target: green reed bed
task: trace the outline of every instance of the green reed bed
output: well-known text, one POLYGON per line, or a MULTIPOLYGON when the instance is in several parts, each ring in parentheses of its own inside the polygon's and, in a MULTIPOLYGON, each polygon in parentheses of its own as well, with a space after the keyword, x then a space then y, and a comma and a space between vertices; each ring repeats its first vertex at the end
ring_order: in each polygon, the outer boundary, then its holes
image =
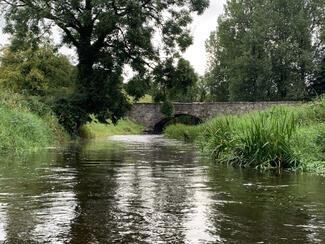
POLYGON ((203 153, 210 155, 215 161, 243 167, 261 168, 265 169, 272 168, 300 169, 307 171, 319 171, 324 172, 325 168, 325 98, 310 103, 298 106, 276 106, 267 110, 259 112, 253 112, 239 116, 225 116, 213 119, 199 126, 173 125, 166 128, 165 133, 170 138, 182 139, 191 142, 197 143, 201 149, 203 153))

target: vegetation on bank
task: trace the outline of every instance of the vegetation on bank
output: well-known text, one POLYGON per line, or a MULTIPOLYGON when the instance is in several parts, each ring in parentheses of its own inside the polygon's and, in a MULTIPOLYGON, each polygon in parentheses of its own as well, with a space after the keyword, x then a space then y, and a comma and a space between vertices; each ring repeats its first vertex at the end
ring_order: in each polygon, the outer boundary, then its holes
MULTIPOLYGON (((1 91, 0 94, 0 153, 11 152, 19 153, 26 150, 32 151, 43 148, 56 146, 69 140, 69 135, 59 123, 56 116, 48 105, 39 101, 40 98, 20 95, 16 93, 5 92, 1 91)), ((92 122, 85 125, 81 128, 79 136, 83 138, 101 138, 114 135, 129 134, 141 134, 143 127, 127 119, 120 120, 116 125, 111 123, 107 124, 100 123, 94 119, 92 122)))
POLYGON ((26 97, 14 93, 2 92, 0 94, 0 152, 20 152, 24 150, 34 150, 46 147, 55 146, 68 139, 68 135, 65 133, 64 129, 60 126, 56 117, 48 106, 38 101, 38 99, 34 97, 26 97))
POLYGON ((190 142, 194 142, 198 144, 203 153, 210 155, 215 161, 243 167, 249 167, 266 169, 273 168, 297 169, 307 171, 318 171, 325 172, 325 97, 310 103, 297 106, 278 106, 259 112, 253 112, 239 116, 226 116, 215 118, 205 123, 198 126, 176 125, 172 125, 166 128, 165 133, 167 137, 184 140, 190 142))
POLYGON ((126 135, 141 134, 143 130, 142 126, 135 123, 128 119, 124 119, 119 121, 116 125, 110 122, 107 124, 100 123, 94 118, 92 122, 85 125, 81 128, 80 132, 80 136, 83 138, 102 138, 111 136, 116 135, 126 135))

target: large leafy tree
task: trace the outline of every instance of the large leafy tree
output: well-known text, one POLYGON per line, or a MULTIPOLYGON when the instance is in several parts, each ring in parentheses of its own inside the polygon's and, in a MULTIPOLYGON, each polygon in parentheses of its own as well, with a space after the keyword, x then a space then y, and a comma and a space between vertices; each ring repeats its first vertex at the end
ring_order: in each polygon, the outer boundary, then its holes
POLYGON ((78 86, 77 93, 68 101, 60 101, 61 110, 67 111, 69 108, 72 112, 59 115, 62 121, 67 120, 70 127, 78 128, 81 124, 88 120, 90 113, 95 114, 98 120, 104 122, 108 117, 114 122, 126 113, 128 106, 128 102, 122 90, 122 72, 125 65, 130 65, 140 79, 134 79, 133 82, 143 83, 142 79, 151 80, 151 72, 160 56, 169 57, 174 57, 177 52, 185 50, 192 42, 188 27, 191 22, 191 13, 195 12, 201 14, 208 5, 209 0, 65 0, 59 1, 37 0, 0 0, 5 11, 7 23, 6 31, 12 33, 14 42, 18 43, 32 32, 33 36, 39 37, 54 26, 62 30, 62 42, 75 48, 79 59, 78 68, 78 86), (75 116, 67 118, 67 114, 74 114, 75 116), (62 108, 64 103, 67 108, 62 108))
POLYGON ((324 45, 321 40, 319 31, 322 27, 325 15, 325 2, 320 0, 251 0, 229 0, 226 5, 225 14, 219 18, 217 30, 211 34, 210 38, 207 42, 207 49, 210 56, 210 69, 208 77, 213 90, 217 92, 217 100, 276 100, 299 99, 304 97, 308 81, 312 80, 317 66, 320 62, 324 45))

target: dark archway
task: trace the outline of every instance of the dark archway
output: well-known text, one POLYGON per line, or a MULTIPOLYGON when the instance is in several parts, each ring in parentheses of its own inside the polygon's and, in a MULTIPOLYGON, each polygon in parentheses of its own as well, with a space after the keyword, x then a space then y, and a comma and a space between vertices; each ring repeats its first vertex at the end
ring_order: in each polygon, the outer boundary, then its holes
POLYGON ((154 131, 152 131, 156 134, 161 134, 167 126, 171 125, 172 124, 179 124, 196 125, 200 124, 203 122, 202 119, 199 118, 195 116, 187 114, 177 114, 172 117, 165 118, 156 123, 154 127, 154 131))

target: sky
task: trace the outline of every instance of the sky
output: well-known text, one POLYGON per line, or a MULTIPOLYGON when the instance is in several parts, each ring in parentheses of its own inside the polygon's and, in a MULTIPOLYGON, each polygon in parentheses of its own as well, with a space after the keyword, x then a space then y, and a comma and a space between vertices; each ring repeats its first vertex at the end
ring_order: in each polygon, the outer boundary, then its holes
POLYGON ((224 7, 226 0, 210 0, 210 4, 209 8, 205 11, 203 15, 195 17, 192 24, 191 30, 194 38, 193 45, 188 48, 184 55, 184 57, 190 61, 197 73, 203 75, 206 69, 207 55, 205 49, 205 42, 208 38, 211 32, 215 30, 217 25, 217 20, 219 16, 223 13, 224 7))
MULTIPOLYGON (((193 45, 191 45, 183 55, 186 59, 190 61, 195 70, 199 75, 203 75, 206 69, 207 55, 205 49, 205 42, 208 38, 211 32, 216 29, 218 17, 223 13, 224 5, 226 2, 226 0, 210 0, 210 4, 209 8, 205 11, 203 15, 197 16, 194 17, 193 22, 191 26, 191 30, 193 37, 193 45)), ((9 41, 7 36, 6 36, 0 31, 0 44, 4 44, 9 41)), ((63 47, 60 51, 66 55, 73 56, 73 51, 68 49, 67 47, 63 47)), ((4 23, 3 18, 0 16, 0 26, 2 30, 4 23)), ((59 36, 55 34, 54 39, 59 41, 59 36)))

